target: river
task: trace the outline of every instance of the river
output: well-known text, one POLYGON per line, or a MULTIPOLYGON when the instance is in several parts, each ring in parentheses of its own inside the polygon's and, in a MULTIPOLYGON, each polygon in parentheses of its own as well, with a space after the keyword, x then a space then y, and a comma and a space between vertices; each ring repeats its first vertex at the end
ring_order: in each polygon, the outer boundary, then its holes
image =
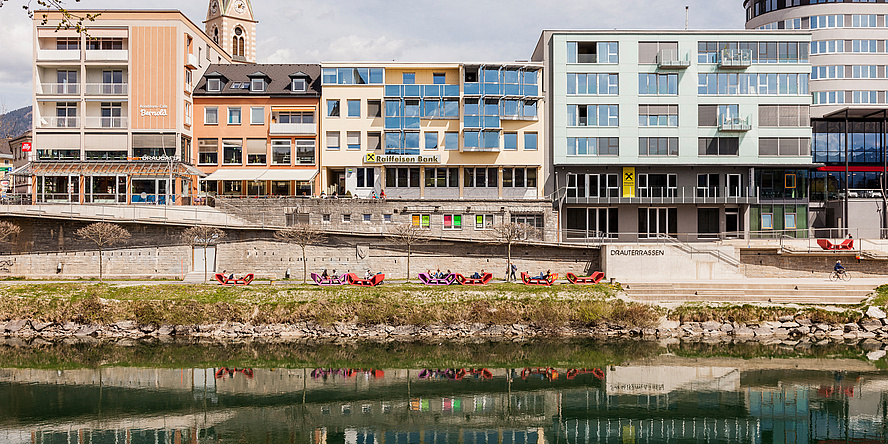
POLYGON ((180 444, 185 443, 431 444, 742 443, 888 443, 888 377, 883 360, 871 362, 864 355, 883 346, 879 343, 780 341, 744 344, 573 340, 442 343, 181 343, 101 342, 33 343, 0 341, 0 443, 180 444))

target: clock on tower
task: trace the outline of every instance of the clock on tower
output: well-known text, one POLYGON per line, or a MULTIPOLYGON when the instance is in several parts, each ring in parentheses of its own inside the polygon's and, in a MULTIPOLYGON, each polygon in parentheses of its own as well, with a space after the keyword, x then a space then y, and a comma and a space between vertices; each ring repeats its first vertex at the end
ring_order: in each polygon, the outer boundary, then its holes
POLYGON ((237 61, 255 63, 254 43, 256 22, 252 15, 252 8, 249 0, 210 0, 207 18, 205 22, 207 34, 237 61))

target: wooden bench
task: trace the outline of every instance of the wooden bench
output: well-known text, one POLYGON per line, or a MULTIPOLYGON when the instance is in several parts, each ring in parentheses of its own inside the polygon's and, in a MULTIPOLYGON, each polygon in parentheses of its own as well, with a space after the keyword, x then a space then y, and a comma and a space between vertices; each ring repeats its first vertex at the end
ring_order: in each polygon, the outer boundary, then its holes
POLYGON ((817 244, 824 250, 834 251, 849 250, 853 250, 853 239, 847 239, 840 243, 835 244, 830 241, 826 239, 818 239, 817 244))
POLYGON ((536 277, 530 277, 527 273, 523 272, 521 274, 522 282, 526 285, 550 286, 555 282, 555 277, 553 276, 548 279, 544 278, 536 277))
POLYGON ((345 285, 348 283, 348 279, 346 273, 339 276, 333 275, 326 277, 326 278, 316 273, 311 273, 311 277, 314 282, 318 285, 323 286, 334 286, 345 285))
POLYGON ((460 274, 455 275, 456 282, 461 285, 475 285, 475 286, 488 284, 492 279, 493 276, 492 273, 485 273, 479 278, 467 278, 460 274))
POLYGON ((605 276, 603 272, 595 272, 589 276, 578 276, 573 273, 567 273, 566 277, 569 283, 574 284, 596 284, 600 282, 605 276))
POLYGON ((222 273, 215 273, 214 278, 220 283, 218 284, 226 286, 235 285, 243 285, 241 286, 249 285, 254 279, 254 274, 251 273, 246 275, 242 278, 232 278, 230 279, 222 273))
POLYGON ((456 276, 452 273, 448 274, 441 278, 436 278, 432 277, 429 273, 419 273, 418 277, 421 282, 426 285, 437 286, 443 286, 450 285, 454 284, 456 280, 456 276))
POLYGON ((347 276, 348 282, 350 285, 366 287, 374 287, 383 283, 385 275, 383 274, 378 274, 374 275, 369 279, 363 279, 359 277, 353 273, 348 273, 347 276))

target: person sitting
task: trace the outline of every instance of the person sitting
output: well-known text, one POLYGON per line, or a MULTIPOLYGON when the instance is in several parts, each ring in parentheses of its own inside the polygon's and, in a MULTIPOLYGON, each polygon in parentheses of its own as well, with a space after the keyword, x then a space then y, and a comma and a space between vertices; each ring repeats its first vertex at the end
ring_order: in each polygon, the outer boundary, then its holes
POLYGON ((234 273, 231 273, 228 278, 227 280, 230 281, 235 280, 235 276, 234 273))
POLYGON ((368 269, 364 275, 364 279, 368 279, 369 281, 373 275, 370 269, 368 269))
POLYGON ((535 276, 534 279, 544 279, 545 277, 544 271, 543 273, 542 271, 538 274, 540 275, 535 276))
POLYGON ((476 271, 476 273, 475 271, 471 277, 473 279, 481 279, 481 275, 480 273, 476 271))
POLYGON ((322 278, 327 279, 329 276, 327 269, 324 269, 321 275, 322 278))
POLYGON ((376 199, 378 198, 377 194, 374 189, 374 192, 373 190, 370 196, 371 199, 376 199))
POLYGON ((386 197, 386 195, 384 189, 381 189, 379 197, 381 199, 385 199, 386 197))
POLYGON ((544 278, 546 281, 551 280, 552 276, 552 275, 550 270, 547 270, 545 275, 544 278))
POLYGON ((327 198, 326 192, 324 191, 323 190, 320 194, 320 198, 325 199, 323 198, 327 198))
POLYGON ((436 278, 441 279, 445 277, 445 276, 441 271, 440 269, 437 269, 435 275, 436 278))
POLYGON ((835 273, 840 275, 844 273, 846 268, 842 265, 840 260, 837 260, 836 264, 834 265, 834 269, 835 273))

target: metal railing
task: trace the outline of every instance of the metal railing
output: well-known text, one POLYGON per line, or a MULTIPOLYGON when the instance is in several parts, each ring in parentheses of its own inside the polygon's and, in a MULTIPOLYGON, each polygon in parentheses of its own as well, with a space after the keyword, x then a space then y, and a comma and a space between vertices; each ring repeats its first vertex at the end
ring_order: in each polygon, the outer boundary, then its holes
POLYGON ((85 117, 85 124, 87 128, 127 128, 127 117, 85 117))
POLYGON ((750 121, 750 117, 748 116, 744 118, 733 116, 723 114, 719 116, 719 120, 718 129, 721 131, 749 131, 752 127, 750 121))
POLYGON ((42 117, 38 123, 38 128, 80 128, 80 119, 77 117, 42 117))
POLYGON ((128 95, 128 84, 124 83, 89 83, 85 85, 85 93, 88 95, 128 95))
POLYGON ((78 95, 80 92, 80 84, 76 83, 40 83, 40 90, 37 94, 44 95, 78 95))
POLYGON ((748 49, 724 49, 720 52, 719 63, 719 67, 737 67, 739 68, 752 66, 752 52, 748 49))
POLYGON ((663 49, 659 51, 657 59, 659 67, 668 68, 685 68, 690 66, 690 60, 688 52, 684 53, 684 57, 682 57, 677 49, 663 49))
POLYGON ((606 190, 611 194, 603 196, 576 196, 580 190, 563 188, 558 197, 564 204, 729 204, 733 203, 740 204, 752 204, 760 202, 758 196, 750 194, 748 189, 744 187, 639 187, 635 189, 635 196, 630 197, 622 196, 622 189, 612 189, 606 190))

